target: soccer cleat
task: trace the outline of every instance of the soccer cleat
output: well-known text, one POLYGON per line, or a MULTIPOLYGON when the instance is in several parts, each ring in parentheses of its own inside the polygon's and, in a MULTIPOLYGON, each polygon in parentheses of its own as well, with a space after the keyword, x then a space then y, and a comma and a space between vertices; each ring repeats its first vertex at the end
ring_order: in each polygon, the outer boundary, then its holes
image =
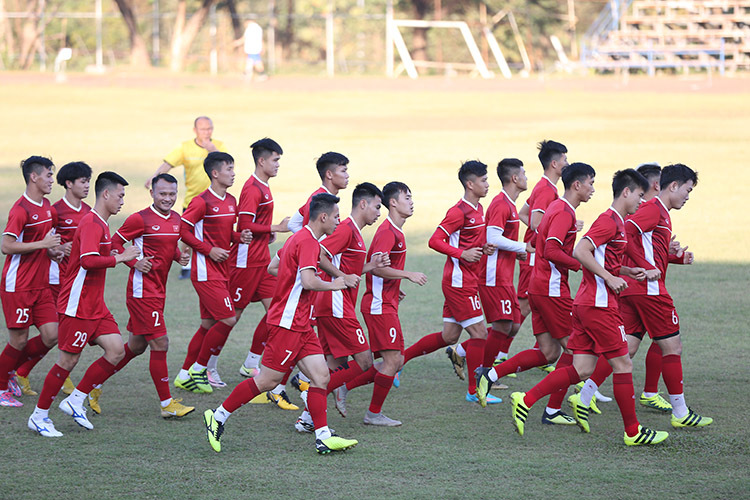
POLYGON ((400 386, 400 380, 401 370, 399 370, 394 377, 393 384, 394 388, 399 388, 400 386))
POLYGON ((221 445, 220 441, 224 430, 224 424, 218 422, 215 418, 214 411, 209 409, 204 412, 203 417, 205 427, 208 441, 212 448, 217 453, 221 451, 221 445))
POLYGON ((575 419, 559 410, 550 416, 545 409, 542 416, 542 424, 551 425, 576 425, 575 419))
POLYGON ((524 432, 525 422, 528 416, 530 409, 523 401, 525 396, 525 392, 511 392, 512 416, 514 425, 519 435, 523 436, 524 432))
POLYGON ((29 379, 18 375, 16 377, 19 385, 21 389, 23 395, 35 396, 39 394, 32 389, 31 390, 29 379))
MULTIPOLYGON (((493 363, 493 367, 499 366, 499 365, 508 360, 507 356, 502 358, 498 359, 496 359, 493 363)), ((506 377, 513 378, 517 378, 517 374, 515 373, 511 373, 507 375, 506 376, 506 377)))
POLYGON ((245 376, 243 377, 251 378, 255 377, 260 374, 260 369, 258 368, 247 368, 243 365, 242 364, 239 370, 240 375, 245 376))
POLYGON ((588 420, 589 416, 589 407, 587 407, 581 403, 580 394, 573 394, 567 399, 572 410, 575 422, 584 433, 590 433, 590 428, 588 420))
POLYGON ((299 410, 299 407, 291 402, 288 397, 285 391, 283 391, 279 394, 275 394, 269 391, 266 394, 268 400, 276 404, 280 409, 287 410, 299 410))
POLYGON ((481 407, 486 407, 487 403, 487 397, 494 382, 489 377, 489 370, 491 369, 479 366, 475 371, 476 379, 476 396, 481 407))
POLYGON ((102 388, 93 388, 91 392, 89 393, 88 398, 90 408, 97 414, 101 414, 102 411, 99 402, 102 392, 102 388))
MULTIPOLYGON (((502 402, 501 398, 488 394, 486 397, 486 404, 497 404, 502 402)), ((480 402, 476 394, 472 394, 467 392, 465 398, 467 402, 478 403, 480 402)))
POLYGON ((59 408, 65 414, 72 417, 77 424, 82 427, 89 430, 93 430, 94 428, 93 424, 88 420, 85 408, 75 405, 70 401, 70 396, 60 403, 59 408))
POLYGON ((0 393, 0 406, 7 407, 20 407, 24 404, 14 398, 10 391, 5 391, 0 393))
POLYGON ((188 371, 189 377, 195 383, 195 387, 201 392, 206 393, 212 393, 213 389, 208 381, 207 368, 199 371, 195 370, 191 367, 188 371))
POLYGON ((221 380, 220 376, 216 368, 207 370, 207 378, 210 385, 215 388, 223 388, 227 386, 227 384, 221 380))
POLYGON ((639 425, 638 428, 638 432, 634 437, 630 437, 624 432, 624 441, 627 446, 635 446, 657 444, 667 439, 669 435, 666 431, 655 431, 639 425))
POLYGON ((303 392, 309 389, 309 382, 302 380, 299 373, 296 373, 290 380, 291 385, 300 392, 303 392))
POLYGON ((8 382, 8 389, 14 397, 19 397, 23 394, 22 390, 17 381, 15 373, 9 377, 8 382))
POLYGON ((326 454, 335 451, 345 451, 352 448, 358 444, 357 440, 343 438, 333 435, 325 440, 316 439, 315 446, 318 454, 326 454))
POLYGON ((196 383, 190 378, 183 380, 177 377, 174 380, 175 387, 191 392, 198 393, 202 393, 202 391, 198 388, 196 383))
POLYGON ((348 391, 345 384, 333 390, 334 399, 336 408, 342 417, 346 417, 347 413, 346 402, 348 391))
POLYGON ((594 413, 594 414, 601 415, 602 413, 600 409, 598 408, 595 397, 592 397, 589 406, 590 411, 594 413))
POLYGON ((672 412, 672 405, 664 398, 658 393, 651 397, 645 397, 642 392, 639 399, 641 405, 650 408, 665 412, 672 412))
POLYGON ((503 383, 502 384, 499 380, 495 382, 494 382, 491 388, 492 389, 500 390, 504 390, 509 388, 509 386, 503 383))
POLYGON ((75 389, 75 385, 72 381, 69 375, 64 382, 62 389, 62 392, 67 395, 68 395, 72 394, 75 389))
POLYGON ((314 433, 314 426, 312 422, 304 420, 302 417, 299 417, 294 425, 296 431, 302 433, 314 433))
POLYGON ((36 432, 43 437, 61 437, 64 435, 55 429, 54 425, 51 419, 47 417, 43 418, 34 418, 33 414, 29 418, 27 424, 29 429, 36 432))
POLYGON ((458 377, 459 379, 464 380, 465 378, 464 366, 465 364, 465 358, 458 355, 453 347, 449 346, 445 351, 450 361, 451 361, 454 372, 458 377))
POLYGON ((181 404, 182 398, 172 398, 169 404, 165 407, 161 407, 161 415, 163 418, 182 417, 194 411, 195 409, 194 407, 181 404))
POLYGON ((262 392, 252 399, 251 399, 249 403, 254 404, 267 404, 271 402, 271 401, 268 397, 265 392, 262 392))
POLYGON ((553 372, 555 368, 556 367, 552 364, 547 364, 538 367, 536 367, 548 374, 553 372))
POLYGON ((397 420, 392 419, 386 416, 381 412, 376 414, 368 410, 365 415, 363 421, 365 425, 381 426, 388 427, 394 427, 402 425, 402 422, 397 420))
POLYGON ((713 419, 709 417, 703 417, 693 411, 692 409, 688 408, 688 414, 681 418, 676 418, 673 413, 671 420, 671 425, 676 428, 697 427, 704 427, 710 425, 713 421, 713 419))

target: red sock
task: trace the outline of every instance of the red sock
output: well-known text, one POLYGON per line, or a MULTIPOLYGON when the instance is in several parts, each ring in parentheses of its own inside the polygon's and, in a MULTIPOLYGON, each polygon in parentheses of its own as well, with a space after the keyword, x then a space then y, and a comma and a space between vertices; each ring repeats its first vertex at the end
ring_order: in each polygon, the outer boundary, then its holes
POLYGON ((515 373, 527 370, 534 367, 546 365, 549 362, 539 349, 529 349, 520 352, 506 361, 494 368, 499 378, 507 375, 511 373, 515 373))
POLYGON ((307 404, 308 411, 313 421, 313 425, 316 430, 327 425, 327 402, 325 389, 311 387, 308 389, 307 404))
POLYGON ((254 379, 250 378, 243 381, 236 386, 231 393, 222 404, 225 410, 231 413, 250 401, 261 393, 254 379))
POLYGON ((160 401, 164 401, 171 398, 171 392, 169 386, 169 378, 167 360, 167 351, 157 351, 151 350, 150 353, 149 370, 160 401))
POLYGON ((662 352, 657 343, 652 341, 649 349, 647 352, 645 360, 645 377, 644 392, 653 393, 658 392, 658 383, 662 373, 662 352))
POLYGON ((509 353, 511 345, 515 337, 514 336, 510 336, 504 333, 500 332, 502 336, 502 343, 500 346, 499 352, 509 353))
POLYGON ((601 386, 609 375, 612 374, 612 370, 611 366, 608 361, 604 356, 599 356, 594 371, 590 377, 590 378, 597 386, 601 386))
POLYGON ((438 332, 430 334, 423 337, 405 351, 404 356, 404 364, 405 364, 412 359, 435 351, 448 345, 442 337, 442 332, 438 332))
POLYGON ((50 348, 46 346, 42 340, 41 334, 27 341, 26 347, 23 349, 21 357, 18 360, 15 368, 17 373, 18 373, 19 368, 29 361, 34 360, 34 364, 43 358, 50 349, 50 348))
POLYGON ((483 356, 485 349, 485 339, 477 338, 472 338, 464 342, 464 348, 466 352, 466 358, 468 386, 468 390, 469 394, 476 394, 476 379, 475 370, 481 365, 483 356))
POLYGON ((639 423, 636 416, 632 373, 615 373, 613 376, 613 387, 614 397, 620 410, 627 435, 631 437, 637 434, 639 423))
POLYGON ((70 372, 55 364, 48 373, 45 379, 42 390, 37 403, 37 408, 48 410, 50 407, 56 395, 58 394, 70 372))
POLYGON ((89 394, 95 385, 103 384, 106 380, 114 374, 115 370, 115 365, 112 364, 102 356, 90 365, 76 388, 77 389, 85 394, 89 394))
POLYGON ((352 390, 357 387, 363 386, 373 382, 377 371, 374 366, 368 370, 359 375, 346 383, 346 387, 348 390, 352 390))
POLYGON ((0 356, 0 391, 4 391, 8 389, 8 381, 17 364, 19 359, 22 355, 22 351, 15 348, 8 343, 0 356))
POLYGON ((267 315, 264 315, 257 326, 253 335, 252 343, 250 348, 250 352, 257 355, 262 355, 264 351, 265 345, 268 335, 267 325, 266 323, 267 315))
POLYGON ((662 374, 667 390, 668 394, 673 395, 683 394, 683 374, 680 355, 673 354, 662 357, 662 374))
POLYGON ((374 378, 374 382, 373 393, 369 409, 370 412, 377 414, 381 412, 383 404, 393 384, 394 376, 388 376, 378 372, 374 378))
POLYGON ((208 364, 209 358, 213 355, 219 355, 233 327, 226 324, 218 320, 207 332, 203 341, 200 351, 196 360, 197 363, 204 366, 208 364))
POLYGON ((502 347, 505 342, 507 335, 490 327, 487 330, 488 335, 485 343, 485 347, 483 355, 482 364, 483 367, 491 367, 499 352, 508 352, 502 350, 502 347))
POLYGON ((121 361, 116 365, 115 369, 115 373, 119 371, 123 368, 133 359, 138 355, 133 353, 128 344, 126 343, 124 346, 125 355, 121 361))
POLYGON ((331 373, 329 383, 326 390, 326 395, 330 394, 335 389, 355 378, 363 373, 363 371, 357 362, 351 361, 352 362, 347 362, 338 369, 331 373))
MULTIPOLYGON (((568 386, 565 387, 553 392, 550 396, 547 406, 551 409, 555 409, 560 410, 566 394, 567 394, 568 386)), ((556 370, 565 368, 572 365, 573 355, 568 353, 563 352, 556 365, 556 370)))
POLYGON ((574 367, 570 365, 550 373, 535 386, 525 394, 524 403, 527 407, 530 407, 543 397, 556 391, 567 387, 580 381, 580 376, 574 367))
POLYGON ((200 351, 205 336, 208 330, 202 326, 201 326, 192 337, 189 343, 186 356, 181 369, 189 370, 196 360, 200 351))

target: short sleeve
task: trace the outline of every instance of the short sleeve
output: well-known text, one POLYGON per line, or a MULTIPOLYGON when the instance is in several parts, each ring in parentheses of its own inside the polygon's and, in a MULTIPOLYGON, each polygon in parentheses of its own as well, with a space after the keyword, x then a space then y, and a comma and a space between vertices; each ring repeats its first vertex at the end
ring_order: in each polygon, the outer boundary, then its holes
POLYGON ((297 247, 298 263, 298 269, 317 268, 320 252, 320 248, 319 244, 302 244, 297 247))
POLYGON ((21 235, 28 220, 28 213, 19 204, 15 204, 10 210, 6 227, 2 235, 10 235, 17 238, 21 235))
POLYGON ((445 217, 441 222, 438 227, 442 228, 446 233, 448 235, 452 234, 463 227, 464 223, 464 215, 462 211, 458 208, 454 206, 447 213, 445 217))
POLYGON ((131 241, 140 236, 144 233, 144 222, 140 213, 131 214, 116 233, 124 242, 131 241))
POLYGON ((327 237, 320 242, 322 246, 330 256, 336 255, 342 253, 348 246, 351 236, 350 228, 348 224, 339 224, 338 226, 332 235, 327 237))
POLYGON ((262 198, 262 194, 258 188, 251 184, 241 194, 238 209, 240 215, 245 214, 252 215, 254 221, 260 203, 262 198))
POLYGON ((164 157, 164 161, 173 167, 179 166, 184 164, 184 158, 182 144, 180 144, 170 151, 168 155, 164 157))
POLYGON ((502 231, 504 230, 506 222, 510 217, 510 207, 505 203, 497 203, 488 210, 486 221, 486 225, 498 228, 502 231))
POLYGON ((590 240, 596 248, 613 240, 618 231, 615 222, 610 217, 604 216, 600 216, 594 223, 584 237, 590 240))
POLYGON ((374 255, 379 253, 388 255, 394 249, 396 242, 396 238, 392 231, 378 231, 375 235, 371 243, 370 250, 370 254, 374 255))
POLYGON ((654 204, 643 205, 643 206, 637 210, 635 214, 631 215, 627 221, 631 226, 636 228, 638 232, 642 234, 653 231, 657 226, 660 216, 660 212, 659 207, 654 204))
POLYGON ((100 255, 100 246, 103 234, 103 229, 100 225, 91 220, 88 224, 79 226, 77 232, 79 233, 80 241, 80 256, 83 257, 87 255, 100 255))
POLYGON ((182 215, 182 220, 193 226, 204 218, 206 210, 206 204, 204 199, 200 196, 195 196, 190 202, 186 210, 182 215))
POLYGON ((540 212, 544 213, 547 209, 551 203, 557 199, 557 193, 550 189, 544 189, 538 193, 537 197, 533 200, 533 207, 531 207, 533 212, 540 212))
POLYGON ((554 239, 558 240, 562 246, 568 233, 575 224, 574 216, 568 212, 563 210, 553 215, 551 221, 550 219, 546 240, 554 239))

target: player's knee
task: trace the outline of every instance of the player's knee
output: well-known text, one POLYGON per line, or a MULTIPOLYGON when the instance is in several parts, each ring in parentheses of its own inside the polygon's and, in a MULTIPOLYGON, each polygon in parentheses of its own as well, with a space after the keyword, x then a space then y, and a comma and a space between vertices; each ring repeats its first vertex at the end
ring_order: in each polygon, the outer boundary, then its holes
MULTIPOLYGON (((169 344, 169 340, 167 336, 163 336, 155 339, 148 343, 152 351, 168 351, 169 344)), ((145 351, 145 346, 144 349, 145 351)))
POLYGON ((234 327, 236 325, 237 321, 237 317, 235 316, 232 317, 223 319, 221 321, 230 327, 234 327))

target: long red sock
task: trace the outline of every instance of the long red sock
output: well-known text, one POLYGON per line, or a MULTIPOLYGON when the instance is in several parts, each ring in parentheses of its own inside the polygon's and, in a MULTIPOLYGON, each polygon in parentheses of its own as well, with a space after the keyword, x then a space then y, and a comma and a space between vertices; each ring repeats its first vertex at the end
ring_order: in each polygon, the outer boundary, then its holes
POLYGON ((204 339, 199 353, 196 362, 201 365, 207 365, 209 358, 213 355, 219 355, 233 327, 226 324, 218 320, 207 332, 204 339))
POLYGON ((515 373, 527 370, 538 366, 542 366, 548 363, 547 359, 541 351, 537 349, 528 349, 523 351, 522 351, 494 368, 494 369, 500 379, 501 378, 511 373, 515 373))
POLYGON ((507 335, 490 327, 486 329, 488 334, 486 341, 482 361, 482 367, 491 367, 499 352, 508 352, 506 351, 502 351, 502 347, 505 342, 507 335))
POLYGON ((381 412, 383 404, 393 384, 394 376, 388 376, 378 372, 374 378, 373 394, 371 400, 369 411, 376 414, 381 412))
POLYGON ((435 351, 448 345, 442 337, 442 332, 438 332, 426 335, 419 340, 405 351, 404 356, 404 364, 405 364, 412 359, 435 351))
POLYGON ((374 366, 368 370, 359 375, 345 384, 348 390, 353 390, 353 389, 373 382, 376 374, 378 373, 374 366))
POLYGON ((20 367, 32 360, 34 361, 33 366, 46 355, 50 348, 45 345, 40 334, 28 341, 25 348, 23 349, 22 354, 18 360, 15 369, 18 374, 20 367))
POLYGON ((164 401, 171 398, 171 392, 169 386, 169 378, 167 360, 167 351, 157 351, 151 350, 150 352, 149 371, 157 392, 160 401, 164 401))
POLYGON ((615 373, 613 376, 613 387, 614 397, 620 410, 627 435, 631 437, 637 434, 639 422, 636 416, 632 373, 615 373))
POLYGON ((58 394, 70 372, 55 364, 48 373, 45 379, 42 390, 37 403, 37 408, 48 410, 57 394, 58 394))
POLYGON ((316 430, 327 425, 327 408, 326 393, 325 389, 314 387, 308 388, 307 405, 308 411, 313 421, 313 425, 316 430))
POLYGON ((481 365, 485 349, 485 339, 477 338, 472 338, 464 342, 464 348, 466 352, 466 357, 468 389, 469 394, 476 394, 476 379, 475 370, 481 365))
POLYGON ((133 359, 138 355, 133 353, 128 344, 126 343, 124 346, 125 355, 121 361, 116 365, 115 369, 115 373, 120 371, 123 368, 133 359))
POLYGON ((524 404, 528 407, 530 407, 543 397, 552 393, 557 390, 565 388, 580 381, 580 376, 574 367, 572 365, 556 370, 555 370, 544 378, 539 383, 526 393, 524 400, 524 404))
POLYGON ((667 390, 668 394, 673 395, 683 394, 683 374, 680 355, 674 354, 668 355, 662 357, 662 374, 667 390))
POLYGON ((267 313, 260 321, 255 330, 253 336, 252 343, 250 348, 250 352, 257 355, 262 355, 264 351, 266 342, 268 335, 268 331, 266 322, 267 318, 267 313))
POLYGON ((8 343, 0 356, 0 391, 6 391, 8 388, 8 381, 17 364, 19 359, 22 355, 22 351, 15 348, 8 343))
MULTIPOLYGON (((560 410, 566 394, 567 394, 568 386, 565 387, 553 392, 550 396, 547 406, 551 409, 560 410)), ((573 355, 565 352, 563 352, 556 365, 556 370, 565 368, 572 365, 573 355)))
POLYGON ((612 367, 604 356, 599 356, 594 371, 590 377, 590 378, 597 386, 601 386, 609 375, 612 374, 612 367))
POLYGON ((85 394, 89 394, 95 385, 103 384, 105 381, 115 373, 115 365, 111 364, 107 359, 102 356, 90 365, 76 388, 77 389, 85 394))
POLYGON ((245 380, 236 386, 230 394, 222 404, 225 410, 231 413, 250 401, 261 393, 254 379, 250 378, 245 380))
POLYGON ((335 389, 354 379, 364 372, 356 361, 351 361, 346 363, 333 372, 331 374, 329 383, 326 390, 326 395, 330 394, 335 389))
POLYGON ((644 392, 653 393, 658 392, 658 383, 662 373, 662 359, 663 355, 661 350, 657 343, 652 341, 645 358, 645 375, 644 392))
POLYGON ((182 368, 186 370, 190 369, 196 360, 200 352, 203 341, 208 330, 202 326, 201 326, 192 337, 189 343, 186 356, 182 368))

